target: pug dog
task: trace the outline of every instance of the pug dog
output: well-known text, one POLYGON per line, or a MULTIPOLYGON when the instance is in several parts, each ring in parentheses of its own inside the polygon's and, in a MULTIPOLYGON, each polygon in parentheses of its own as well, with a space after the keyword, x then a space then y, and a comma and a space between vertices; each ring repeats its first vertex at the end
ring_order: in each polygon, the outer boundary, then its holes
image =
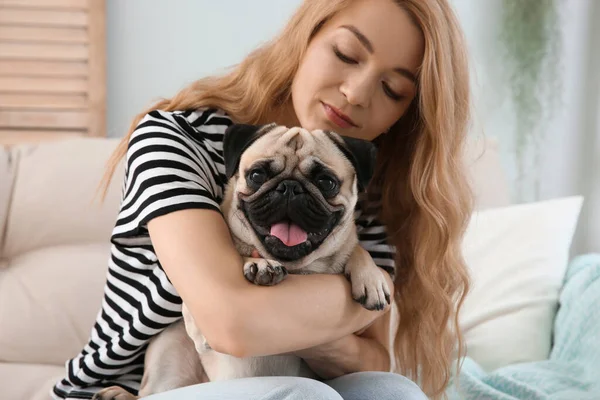
MULTIPOLYGON (((368 185, 374 170, 376 150, 371 142, 341 136, 333 132, 318 130, 310 131, 297 127, 290 128, 273 124, 262 126, 235 124, 226 130, 223 145, 225 166, 228 182, 221 208, 238 252, 244 257, 243 274, 249 282, 259 285, 277 285, 289 274, 319 273, 334 274, 344 273, 351 283, 353 298, 369 310, 380 310, 390 303, 390 291, 382 271, 370 261, 370 255, 359 245, 354 216, 359 194, 368 185), (251 257, 257 251, 262 257, 251 257)), ((248 377, 282 375, 318 378, 302 359, 290 354, 240 358, 216 352, 209 345, 195 323, 187 307, 183 304, 181 321, 172 325, 151 340, 145 359, 145 369, 139 393, 144 396, 198 383, 248 377)), ((94 399, 136 399, 122 388, 112 386, 98 393, 94 399)))

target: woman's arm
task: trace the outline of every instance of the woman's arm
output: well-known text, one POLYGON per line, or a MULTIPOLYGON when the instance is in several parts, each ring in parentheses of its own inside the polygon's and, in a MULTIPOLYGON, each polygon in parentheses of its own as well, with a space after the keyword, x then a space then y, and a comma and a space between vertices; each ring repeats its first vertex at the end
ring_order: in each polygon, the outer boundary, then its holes
POLYGON ((390 311, 381 316, 361 334, 351 334, 333 342, 294 352, 294 354, 303 358, 315 373, 324 379, 333 379, 353 372, 372 371, 390 371, 391 363, 389 345, 390 311))
POLYGON ((229 231, 221 215, 211 210, 192 209, 173 212, 153 219, 148 224, 149 233, 158 257, 169 278, 188 308, 211 347, 218 351, 240 357, 286 353, 333 341, 357 331, 370 323, 387 311, 368 311, 351 298, 350 284, 343 275, 290 275, 281 283, 275 286, 261 287, 247 282, 242 273, 242 260, 233 245, 229 231))

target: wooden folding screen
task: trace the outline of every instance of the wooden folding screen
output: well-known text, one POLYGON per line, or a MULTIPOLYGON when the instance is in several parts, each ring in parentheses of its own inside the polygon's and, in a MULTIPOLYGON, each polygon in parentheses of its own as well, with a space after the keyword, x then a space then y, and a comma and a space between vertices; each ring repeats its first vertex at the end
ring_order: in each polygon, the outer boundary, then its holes
POLYGON ((55 139, 77 135, 105 136, 106 85, 105 50, 105 0, 0 0, 0 145, 55 139))

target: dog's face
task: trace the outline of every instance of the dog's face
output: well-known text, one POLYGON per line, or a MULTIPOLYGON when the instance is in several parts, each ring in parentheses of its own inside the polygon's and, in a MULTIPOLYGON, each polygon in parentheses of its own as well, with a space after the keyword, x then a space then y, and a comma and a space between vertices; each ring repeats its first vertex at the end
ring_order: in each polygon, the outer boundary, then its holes
POLYGON ((354 223, 354 211, 360 189, 366 186, 372 175, 375 162, 375 147, 370 142, 342 137, 334 133, 319 130, 310 132, 301 128, 288 128, 272 124, 267 126, 233 125, 225 132, 224 149, 226 172, 229 181, 225 201, 228 212, 227 218, 231 231, 242 241, 257 248, 263 256, 282 261, 298 261, 310 254, 322 257, 331 255, 348 234, 355 234, 354 223))

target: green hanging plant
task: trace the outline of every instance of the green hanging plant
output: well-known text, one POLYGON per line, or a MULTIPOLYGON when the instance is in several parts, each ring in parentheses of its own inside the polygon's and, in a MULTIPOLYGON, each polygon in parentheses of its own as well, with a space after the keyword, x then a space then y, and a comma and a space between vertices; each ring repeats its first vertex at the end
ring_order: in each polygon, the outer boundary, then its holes
POLYGON ((518 185, 517 196, 522 200, 529 185, 534 185, 534 199, 539 198, 539 183, 540 147, 547 125, 560 101, 562 86, 560 78, 561 28, 559 16, 560 0, 503 0, 500 30, 500 39, 503 49, 502 55, 503 69, 506 74, 507 84, 514 108, 516 123, 515 153, 517 165, 517 181, 518 185), (526 176, 534 174, 534 182, 528 182, 526 176), (528 166, 527 161, 534 163, 528 166))

